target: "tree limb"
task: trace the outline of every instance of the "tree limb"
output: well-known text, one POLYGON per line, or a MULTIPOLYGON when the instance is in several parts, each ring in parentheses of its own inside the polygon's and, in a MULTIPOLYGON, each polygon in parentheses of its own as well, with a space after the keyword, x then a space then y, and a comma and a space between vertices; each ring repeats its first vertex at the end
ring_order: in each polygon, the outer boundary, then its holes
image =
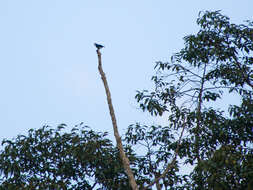
POLYGON ((181 132, 177 146, 173 160, 169 163, 164 171, 160 176, 153 180, 150 184, 143 188, 143 190, 145 190, 149 188, 155 184, 158 184, 160 180, 166 176, 166 175, 174 166, 175 165, 179 150, 181 143, 182 137, 186 126, 186 122, 184 120, 183 127, 183 128, 181 132))
POLYGON ((121 159, 122 159, 123 166, 128 176, 129 180, 129 182, 133 190, 138 190, 138 187, 136 182, 132 171, 130 167, 130 163, 129 160, 124 151, 121 138, 119 134, 116 119, 114 109, 112 103, 111 95, 107 81, 105 74, 103 71, 102 66, 101 54, 99 50, 100 49, 97 49, 98 61, 98 69, 102 79, 106 93, 109 110, 112 122, 114 133, 115 138, 116 140, 117 146, 119 150, 121 159))

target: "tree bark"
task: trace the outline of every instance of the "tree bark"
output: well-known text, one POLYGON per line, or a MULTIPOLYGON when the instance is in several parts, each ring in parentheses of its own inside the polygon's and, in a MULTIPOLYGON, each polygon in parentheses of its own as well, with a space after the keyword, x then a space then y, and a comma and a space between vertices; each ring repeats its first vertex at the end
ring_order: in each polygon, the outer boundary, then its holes
POLYGON ((129 182, 133 190, 138 190, 138 187, 136 182, 132 171, 130 167, 130 163, 129 160, 124 151, 121 138, 118 131, 118 127, 117 125, 116 118, 114 110, 112 103, 111 95, 107 81, 105 74, 103 71, 102 66, 101 52, 97 48, 98 62, 98 69, 102 79, 106 93, 109 110, 112 122, 114 133, 115 138, 116 140, 117 146, 119 150, 121 159, 125 170, 129 179, 129 182))

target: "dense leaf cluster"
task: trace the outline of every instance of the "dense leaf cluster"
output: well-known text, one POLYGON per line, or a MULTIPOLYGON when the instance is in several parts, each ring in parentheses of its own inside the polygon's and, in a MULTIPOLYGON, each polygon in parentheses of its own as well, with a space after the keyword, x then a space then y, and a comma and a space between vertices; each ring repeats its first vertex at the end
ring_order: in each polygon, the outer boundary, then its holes
MULTIPOLYGON (((151 78, 155 85, 154 91, 139 91, 136 98, 144 112, 147 111, 152 115, 157 115, 168 116, 169 129, 175 134, 178 130, 183 128, 183 123, 187 124, 187 130, 182 141, 178 155, 183 160, 184 164, 191 165, 194 169, 181 186, 175 181, 173 188, 180 189, 212 189, 233 190, 252 188, 253 178, 253 160, 252 154, 253 150, 252 146, 253 142, 253 103, 252 99, 253 91, 253 27, 252 22, 248 21, 244 24, 238 25, 230 23, 229 18, 223 15, 218 11, 212 12, 201 12, 197 22, 200 27, 199 33, 184 37, 185 47, 179 52, 172 56, 171 62, 157 62, 156 66, 157 74, 151 78), (235 105, 231 101, 229 108, 224 108, 216 104, 216 102, 222 102, 230 94, 237 97, 242 102, 235 105)), ((179 171, 186 167, 179 165, 174 165, 179 171)), ((160 133, 167 128, 160 127, 160 133)))
MULTIPOLYGON (((185 47, 173 56, 170 62, 156 62, 156 73, 152 78, 155 88, 151 91, 138 91, 136 99, 143 111, 147 111, 153 116, 160 116, 169 123, 165 126, 155 125, 150 126, 139 124, 129 126, 123 140, 125 150, 140 189, 150 189, 154 185, 156 189, 187 190, 253 190, 253 64, 253 23, 249 21, 239 25, 231 23, 229 19, 218 11, 212 12, 201 12, 197 22, 200 28, 199 33, 184 37, 185 47), (228 107, 223 107, 223 101, 227 101, 228 94, 239 98, 237 103, 230 101, 228 107), (190 172, 183 171, 189 166, 193 168, 190 172)), ((46 127, 36 130, 30 130, 27 136, 19 136, 13 140, 6 140, 2 142, 3 147, 0 153, 0 189, 116 189, 130 189, 129 183, 120 160, 118 150, 107 137, 107 133, 97 133, 87 127, 79 126, 75 127, 68 133, 62 130, 64 124, 55 129, 46 127)))
MULTIPOLYGON (((106 138, 107 133, 97 133, 87 127, 81 125, 75 127, 68 133, 63 131, 65 125, 60 125, 57 129, 53 129, 47 126, 37 130, 31 129, 27 136, 20 135, 14 140, 5 140, 1 143, 5 148, 1 151, 0 158, 0 163, 1 181, 0 189, 29 189, 33 190, 38 189, 94 189, 100 186, 110 189, 129 189, 127 178, 120 163, 118 150, 113 146, 111 141, 106 138)), ((128 151, 130 159, 132 155, 128 151)))

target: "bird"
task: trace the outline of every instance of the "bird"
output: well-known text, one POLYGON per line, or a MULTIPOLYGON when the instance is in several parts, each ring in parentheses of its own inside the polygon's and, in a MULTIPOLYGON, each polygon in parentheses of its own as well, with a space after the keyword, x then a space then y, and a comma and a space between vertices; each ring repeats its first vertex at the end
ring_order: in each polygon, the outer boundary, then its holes
POLYGON ((104 47, 105 46, 95 43, 94 44, 98 50, 104 47))

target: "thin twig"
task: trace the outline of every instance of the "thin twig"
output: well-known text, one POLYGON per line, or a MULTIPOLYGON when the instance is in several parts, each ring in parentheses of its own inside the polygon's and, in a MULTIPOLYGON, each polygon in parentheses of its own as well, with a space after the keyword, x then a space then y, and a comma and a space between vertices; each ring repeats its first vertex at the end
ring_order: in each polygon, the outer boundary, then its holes
POLYGON ((160 176, 156 178, 147 186, 142 189, 145 190, 149 188, 155 184, 159 183, 160 180, 166 176, 166 175, 174 166, 175 165, 179 150, 181 143, 182 137, 186 126, 186 122, 184 120, 183 127, 183 128, 180 135, 176 150, 174 156, 173 160, 169 163, 164 171, 160 176))
POLYGON ((175 64, 175 65, 180 67, 184 70, 199 78, 200 78, 202 77, 197 74, 186 68, 179 64, 175 64))

